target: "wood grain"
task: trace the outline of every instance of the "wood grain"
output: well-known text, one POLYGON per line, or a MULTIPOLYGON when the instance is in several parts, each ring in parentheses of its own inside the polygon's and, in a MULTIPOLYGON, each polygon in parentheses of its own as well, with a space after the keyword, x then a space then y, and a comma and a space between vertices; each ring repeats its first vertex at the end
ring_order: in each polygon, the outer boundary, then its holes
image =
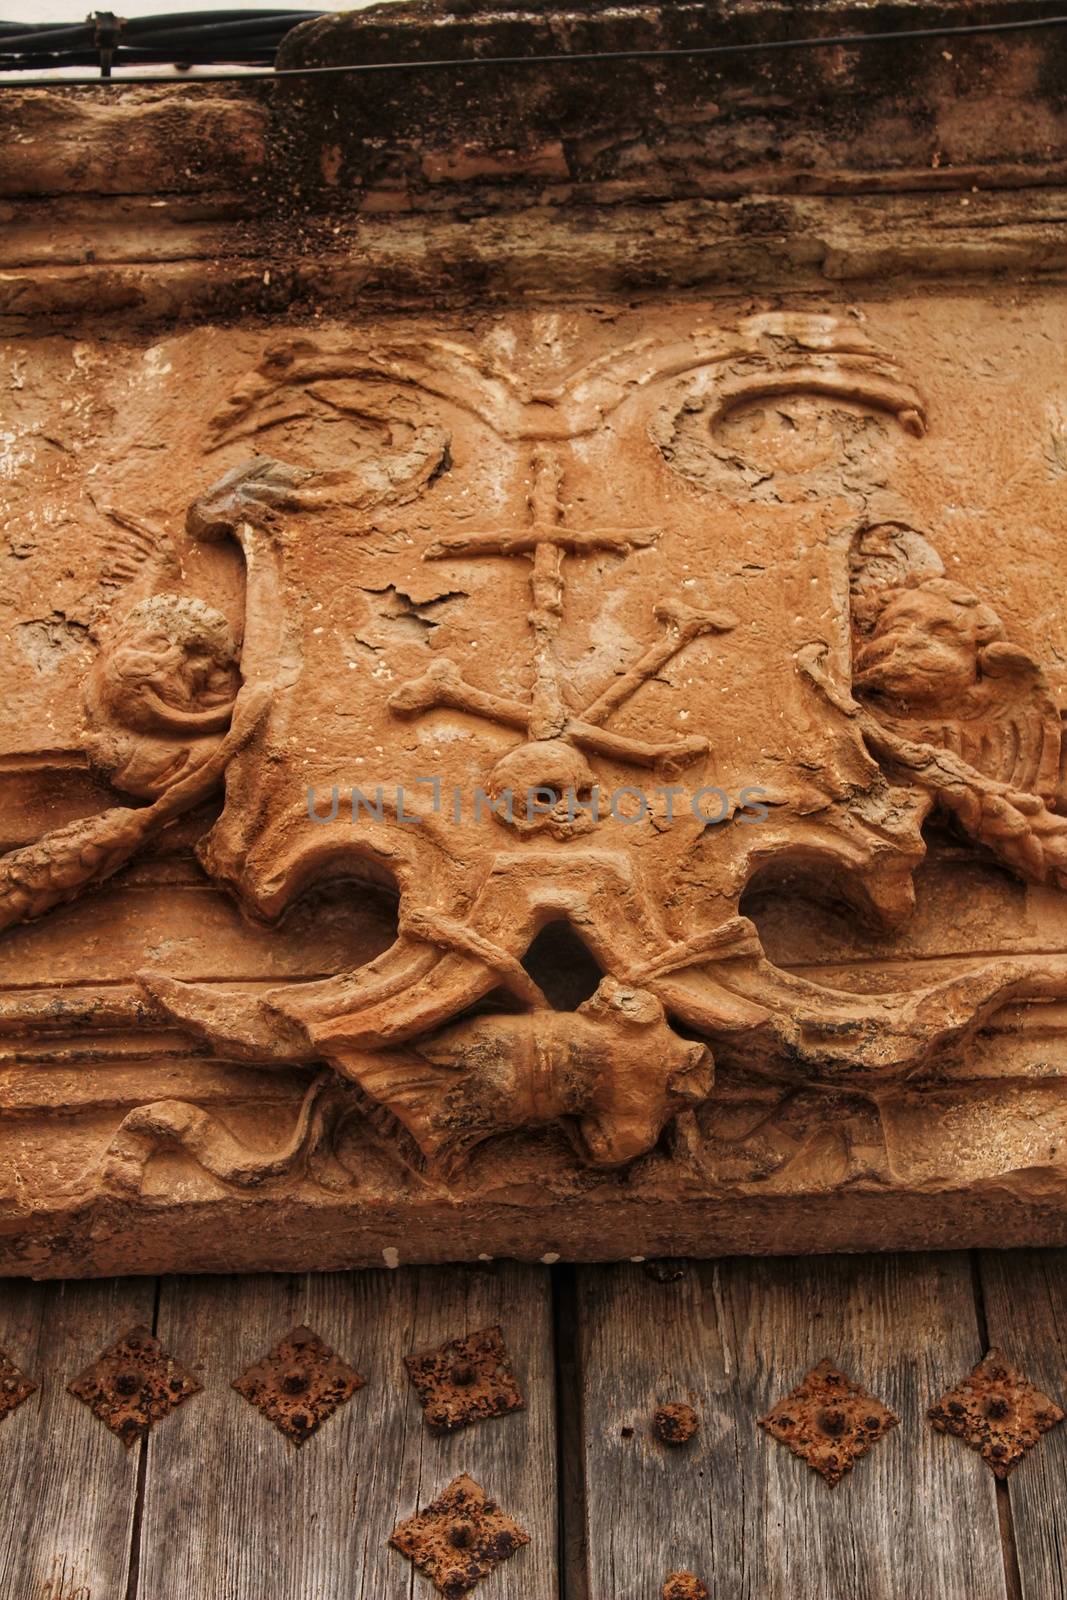
POLYGON ((0 1593, 4 1600, 123 1600, 126 1594, 142 1444, 127 1450, 81 1402, 66 1393, 66 1384, 132 1325, 152 1323, 156 1292, 154 1279, 129 1279, 73 1283, 55 1282, 46 1284, 9 1280, 0 1285, 0 1346, 41 1388, 0 1425, 0 1488, 4 1509, 0 1524, 0 1593))
POLYGON ((963 1254, 727 1261, 691 1265, 682 1281, 660 1285, 637 1266, 578 1270, 578 1312, 586 1486, 587 1580, 589 1595, 617 1600, 657 1600, 665 1577, 671 1570, 692 1569, 718 1600, 1004 1600, 1006 1590, 993 1479, 957 1441, 934 1434, 923 1419, 927 1403, 978 1359, 980 1341, 969 1259, 963 1254), (825 1355, 895 1410, 903 1421, 835 1490, 757 1427, 757 1419, 825 1355), (702 1412, 702 1429, 693 1445, 672 1451, 654 1439, 649 1425, 655 1405, 678 1399, 702 1412))
POLYGON ((393 1527, 463 1471, 471 1473, 528 1530, 533 1540, 486 1583, 486 1600, 549 1600, 557 1594, 556 1459, 550 1279, 542 1269, 506 1265, 488 1269, 420 1269, 325 1275, 164 1280, 159 1315, 159 1337, 204 1383, 205 1389, 150 1440, 137 1593, 140 1600, 303 1600, 431 1600, 435 1592, 387 1542, 393 1527), (403 1356, 497 1322, 502 1323, 529 1409, 440 1440, 429 1436, 403 1366, 403 1356), (232 1389, 229 1382, 294 1326, 305 1322, 353 1364, 369 1382, 299 1450, 232 1389))
MULTIPOLYGON (((43 1388, 0 1426, 0 1600, 276 1600, 434 1600, 432 1587, 386 1544, 394 1524, 468 1470, 530 1531, 534 1541, 484 1585, 486 1600, 557 1600, 556 1403, 550 1274, 507 1265, 311 1276, 175 1279, 145 1280, 0 1285, 0 1346, 43 1388), (164 1347, 199 1376, 206 1389, 159 1426, 146 1446, 127 1452, 64 1387, 108 1342, 154 1313, 164 1347), (402 1365, 404 1355, 501 1321, 528 1400, 528 1411, 440 1440, 428 1434, 402 1365), (360 1369, 370 1382, 299 1452, 229 1387, 230 1379, 296 1323, 307 1322, 360 1369)), ((1053 1431, 1024 1461, 1002 1495, 977 1455, 925 1425, 925 1406, 997 1343, 1061 1403, 1067 1400, 1067 1251, 985 1252, 976 1308, 972 1264, 964 1255, 729 1261, 691 1265, 681 1281, 660 1285, 636 1265, 561 1272, 555 1307, 564 1418, 566 1600, 657 1600, 666 1572, 687 1567, 701 1574, 719 1600, 1045 1600, 1067 1594, 1067 1426, 1053 1431), (755 1419, 826 1354, 900 1414, 903 1423, 834 1491, 757 1428, 755 1419), (697 1406, 703 1423, 695 1445, 671 1452, 651 1436, 653 1407, 676 1398, 697 1406), (1007 1580, 997 1511, 1007 1538, 1007 1580)))
MULTIPOLYGON (((1002 1349, 1034 1383, 1067 1410, 1067 1250, 1036 1250, 980 1253, 980 1273, 989 1343, 1002 1349)), ((1048 1600, 1067 1595, 1067 1423, 1053 1429, 1028 1454, 1008 1480, 1011 1522, 1023 1600, 1048 1600)))

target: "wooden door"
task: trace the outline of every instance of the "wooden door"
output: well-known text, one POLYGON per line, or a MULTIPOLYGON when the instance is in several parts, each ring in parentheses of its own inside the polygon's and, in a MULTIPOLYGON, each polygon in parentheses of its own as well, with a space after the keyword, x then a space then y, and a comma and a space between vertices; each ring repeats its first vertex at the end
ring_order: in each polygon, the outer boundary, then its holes
POLYGON ((530 1535, 474 1592, 483 1600, 660 1600, 670 1573, 691 1571, 717 1600, 1049 1600, 1067 1594, 1067 1427, 1052 1427, 1004 1483, 959 1439, 932 1429, 925 1410, 994 1344, 1054 1398, 1067 1394, 1067 1278, 1063 1251, 526 1268, 507 1264, 310 1276, 137 1279, 58 1283, 5 1282, 0 1295, 0 1349, 40 1387, 0 1425, 0 1598, 21 1600, 430 1600, 436 1591, 388 1541, 393 1528, 465 1472, 530 1535), (833 1489, 757 1424, 821 1357, 828 1357, 901 1419, 833 1489), (443 1437, 426 1428, 403 1357, 495 1324, 501 1325, 527 1406, 443 1437), (298 1449, 230 1384, 295 1324, 309 1326, 368 1381, 298 1449), (203 1387, 128 1449, 65 1386, 112 1341, 141 1323, 203 1387), (671 1447, 657 1436, 653 1413, 671 1402, 693 1407, 699 1427, 689 1443, 671 1447))

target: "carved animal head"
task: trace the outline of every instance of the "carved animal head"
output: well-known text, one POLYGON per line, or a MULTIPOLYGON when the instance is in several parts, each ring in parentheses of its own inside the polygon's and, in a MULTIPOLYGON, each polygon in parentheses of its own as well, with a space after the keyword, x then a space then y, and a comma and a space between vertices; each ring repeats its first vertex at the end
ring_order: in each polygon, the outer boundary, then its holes
POLYGON ((415 1052, 341 1055, 340 1065, 363 1089, 399 1120, 426 1161, 448 1173, 460 1169, 480 1143, 503 1132, 565 1121, 587 1162, 600 1168, 618 1167, 652 1150, 668 1121, 685 1106, 699 1104, 712 1090, 712 1055, 704 1045, 680 1038, 668 1024, 662 1004, 647 991, 605 977, 594 995, 574 1013, 539 1012, 521 1015, 488 1015, 464 1019, 420 1043, 415 1052))

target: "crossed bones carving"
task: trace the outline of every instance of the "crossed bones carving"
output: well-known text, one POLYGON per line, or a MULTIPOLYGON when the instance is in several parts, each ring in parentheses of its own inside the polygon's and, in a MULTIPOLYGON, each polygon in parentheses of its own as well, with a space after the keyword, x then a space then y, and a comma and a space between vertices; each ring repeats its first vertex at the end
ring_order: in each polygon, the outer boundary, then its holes
POLYGON ((576 716, 564 704, 555 645, 563 614, 565 556, 600 550, 627 551, 654 543, 659 530, 573 530, 562 525, 561 474, 557 461, 545 450, 535 453, 530 526, 515 532, 476 532, 444 536, 425 551, 425 560, 489 555, 524 556, 531 559, 532 608, 528 616, 534 632, 534 685, 528 702, 480 689, 466 681, 459 666, 447 656, 433 661, 425 673, 400 685, 388 701, 393 713, 411 718, 445 706, 523 731, 528 741, 559 740, 587 751, 642 767, 678 771, 708 752, 709 740, 699 735, 662 742, 650 742, 612 732, 602 724, 691 642, 702 635, 731 631, 738 623, 732 613, 701 611, 674 599, 655 606, 655 616, 665 624, 665 633, 576 716))

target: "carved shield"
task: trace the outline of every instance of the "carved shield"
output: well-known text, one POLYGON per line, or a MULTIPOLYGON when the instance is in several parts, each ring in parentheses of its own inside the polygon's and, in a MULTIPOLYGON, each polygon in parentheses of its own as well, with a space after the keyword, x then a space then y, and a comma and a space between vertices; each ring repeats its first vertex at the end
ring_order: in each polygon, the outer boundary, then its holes
MULTIPOLYGON (((362 1115, 411 1166, 449 1176, 490 1136, 558 1123, 588 1164, 615 1168, 650 1150, 673 1120, 709 1096, 715 1060, 793 1090, 816 1081, 875 1096, 1010 992, 1056 992, 1060 974, 973 963, 930 987, 874 996, 828 988, 768 961, 745 901, 768 884, 815 880, 864 917, 891 928, 909 917, 923 820, 937 804, 1031 877, 1062 872, 1063 827, 1048 809, 1058 776, 1059 724, 1035 663, 1001 639, 997 616, 945 578, 938 555, 895 487, 923 446, 926 406, 910 375, 845 319, 776 313, 618 349, 605 329, 600 356, 573 367, 564 325, 541 318, 545 348, 520 351, 505 332, 476 344, 288 340, 271 346, 211 422, 216 473, 190 504, 187 529, 197 541, 235 540, 247 568, 239 693, 233 698, 236 644, 202 600, 156 594, 129 610, 89 685, 98 763, 152 806, 103 818, 87 848, 84 828, 62 846, 99 877, 225 776, 225 806, 199 850, 207 871, 268 923, 324 882, 396 894, 396 940, 368 965, 264 992, 146 978, 156 1002, 230 1056, 330 1065, 309 1091, 292 1149, 314 1138, 317 1095, 339 1075, 362 1115), (946 721, 936 695, 955 673, 962 684, 946 721)), ((35 909, 75 892, 28 861, 13 868, 35 909)), ((197 1129, 156 1110, 127 1134, 196 1143, 197 1129)), ((112 1167, 137 1162, 124 1135, 112 1167)))

